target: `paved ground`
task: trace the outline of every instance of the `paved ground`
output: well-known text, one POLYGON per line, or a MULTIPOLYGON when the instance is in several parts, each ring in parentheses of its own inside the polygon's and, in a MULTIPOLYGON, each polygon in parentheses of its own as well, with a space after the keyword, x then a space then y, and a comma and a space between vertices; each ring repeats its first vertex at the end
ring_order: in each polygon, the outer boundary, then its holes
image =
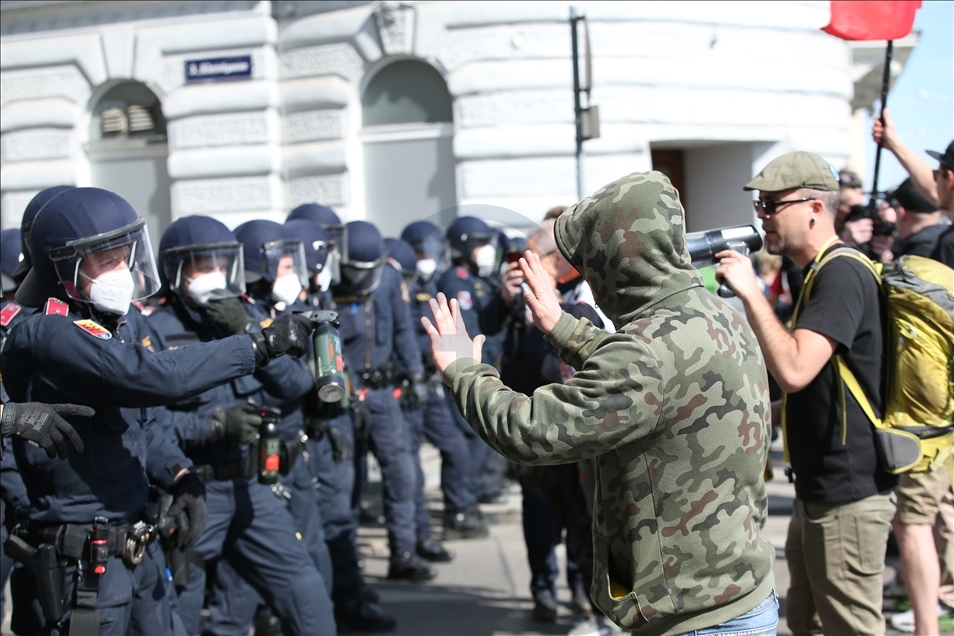
MULTIPOLYGON (((378 523, 362 527, 359 532, 359 548, 366 557, 365 574, 369 583, 379 592, 384 608, 399 620, 395 635, 422 636, 470 635, 565 634, 579 619, 564 605, 571 597, 563 579, 559 581, 559 600, 564 603, 556 623, 534 623, 529 619, 532 603, 529 591, 530 576, 520 522, 520 494, 518 485, 511 485, 506 503, 484 506, 485 513, 493 520, 490 536, 479 540, 447 542, 458 554, 452 563, 438 565, 439 575, 434 581, 424 584, 397 583, 386 580, 388 554, 384 527, 378 523)), ((768 483, 769 501, 769 518, 764 532, 776 547, 775 575, 781 606, 780 635, 790 634, 785 621, 785 595, 788 585, 788 574, 783 548, 795 492, 778 468, 775 479, 768 483)), ((433 447, 424 445, 422 456, 427 482, 428 505, 433 512, 436 531, 440 529, 439 455, 433 447)), ((381 505, 373 482, 367 502, 372 510, 381 505)), ((9 593, 2 632, 9 634, 9 593)), ((778 466, 781 462, 781 450, 778 444, 774 454, 778 466)), ((565 556, 562 549, 557 549, 562 571, 565 556)), ((888 567, 886 578, 893 577, 893 568, 888 567)))
MULTIPOLYGON (((401 584, 386 580, 387 552, 384 529, 380 526, 362 527, 359 533, 360 549, 367 555, 365 573, 369 582, 380 593, 385 610, 398 618, 397 635, 450 635, 490 634, 502 636, 521 634, 565 634, 580 619, 566 607, 571 595, 563 579, 559 581, 558 595, 562 604, 557 624, 543 624, 530 621, 532 602, 529 590, 530 573, 520 523, 520 493, 518 485, 512 485, 507 503, 481 507, 495 520, 488 539, 447 542, 458 554, 452 563, 438 565, 439 576, 428 584, 401 584)), ((776 468, 774 480, 768 483, 769 513, 765 534, 776 547, 775 573, 781 613, 778 635, 791 635, 785 620, 785 594, 790 583, 783 549, 794 498, 794 488, 786 479, 781 468, 776 468)), ((428 483, 428 503, 435 512, 441 508, 438 479, 439 457, 435 449, 425 445, 421 452, 428 483)), ((781 445, 777 443, 773 454, 776 466, 783 466, 781 445)), ((894 576, 893 566, 886 571, 886 580, 894 576)), ((565 553, 558 549, 562 572, 565 553)))

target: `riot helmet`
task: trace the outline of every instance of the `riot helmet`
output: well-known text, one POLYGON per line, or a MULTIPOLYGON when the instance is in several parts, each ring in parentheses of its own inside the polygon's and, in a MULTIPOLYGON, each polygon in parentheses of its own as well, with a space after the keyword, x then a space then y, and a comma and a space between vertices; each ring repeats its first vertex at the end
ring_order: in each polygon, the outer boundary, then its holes
POLYGON ((337 284, 340 280, 340 264, 338 246, 332 241, 330 236, 318 223, 303 219, 295 219, 284 222, 286 227, 302 240, 309 277, 309 290, 314 293, 325 291, 333 284, 337 284))
POLYGON ((98 188, 70 188, 51 198, 35 217, 30 233, 30 251, 34 258, 31 270, 17 292, 17 300, 28 306, 39 306, 50 296, 81 302, 102 314, 125 315, 131 301, 146 298, 160 289, 160 280, 151 248, 145 220, 138 217, 130 204, 117 194, 98 188))
POLYGON ((471 267, 476 269, 478 275, 484 277, 493 273, 497 258, 496 246, 497 240, 497 233, 484 221, 476 217, 465 216, 457 218, 448 228, 447 235, 453 259, 466 261, 471 267))
POLYGON ((74 186, 61 185, 44 189, 35 195, 27 205, 22 216, 20 228, 21 248, 22 259, 12 275, 17 284, 21 283, 32 265, 30 250, 30 236, 33 223, 36 216, 40 210, 49 200, 63 192, 74 188, 74 186))
POLYGON ((160 241, 160 272, 165 286, 184 300, 201 307, 207 307, 209 300, 242 296, 245 292, 243 246, 229 229, 219 221, 210 217, 195 215, 178 219, 168 226, 160 241))
POLYGON ((417 274, 421 279, 426 281, 431 279, 435 273, 442 271, 446 268, 448 259, 447 252, 447 241, 437 226, 424 220, 411 223, 401 232, 401 239, 407 242, 415 251, 417 260, 416 267, 417 274))
POLYGON ((303 289, 308 285, 307 268, 302 241, 293 234, 291 230, 280 224, 266 220, 254 220, 245 223, 236 228, 234 232, 236 237, 243 245, 246 282, 250 284, 256 283, 260 291, 267 289, 274 300, 288 304, 295 302, 303 289))
POLYGON ((386 238, 385 243, 388 255, 388 263, 406 279, 414 277, 416 273, 417 258, 414 249, 406 241, 396 238, 386 238))
POLYGON ((364 295, 371 293, 378 287, 387 258, 387 249, 378 229, 371 223, 364 221, 354 221, 346 225, 346 251, 342 254, 341 269, 341 287, 350 293, 364 295))
POLYGON ((307 203, 298 206, 289 213, 286 221, 299 220, 309 220, 317 223, 329 234, 331 242, 338 246, 338 255, 343 255, 347 248, 347 242, 345 236, 345 226, 338 215, 329 207, 315 203, 307 203))

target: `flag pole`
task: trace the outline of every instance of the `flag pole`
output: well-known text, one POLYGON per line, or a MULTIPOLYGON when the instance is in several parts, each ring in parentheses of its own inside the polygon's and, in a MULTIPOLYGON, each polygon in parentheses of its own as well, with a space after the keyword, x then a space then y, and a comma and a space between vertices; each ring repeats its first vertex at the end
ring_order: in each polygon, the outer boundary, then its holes
MULTIPOLYGON (((881 95, 881 106, 880 119, 883 130, 885 125, 885 118, 884 113, 889 89, 890 75, 890 70, 893 54, 893 40, 888 40, 885 57, 881 95)), ((882 141, 877 145, 870 204, 874 207, 878 194, 878 183, 881 157, 881 153, 883 146, 883 134, 882 141)))

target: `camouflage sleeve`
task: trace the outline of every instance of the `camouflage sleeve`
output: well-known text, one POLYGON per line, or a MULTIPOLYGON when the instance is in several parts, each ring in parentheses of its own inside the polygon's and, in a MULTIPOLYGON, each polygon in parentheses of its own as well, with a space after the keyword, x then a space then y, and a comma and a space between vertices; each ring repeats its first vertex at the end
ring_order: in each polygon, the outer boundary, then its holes
POLYGON ((568 313, 564 312, 553 330, 545 338, 557 349, 562 360, 570 366, 577 369, 582 369, 587 360, 599 346, 610 334, 604 330, 596 326, 587 319, 577 319, 568 313))
POLYGON ((605 338, 597 351, 590 352, 586 361, 566 384, 552 384, 539 387, 531 397, 514 391, 503 385, 494 367, 478 364, 472 359, 457 360, 445 370, 444 377, 462 414, 476 432, 498 453, 518 463, 528 465, 564 464, 596 456, 646 437, 656 429, 661 417, 664 382, 658 361, 644 345, 630 337, 616 335, 605 338))

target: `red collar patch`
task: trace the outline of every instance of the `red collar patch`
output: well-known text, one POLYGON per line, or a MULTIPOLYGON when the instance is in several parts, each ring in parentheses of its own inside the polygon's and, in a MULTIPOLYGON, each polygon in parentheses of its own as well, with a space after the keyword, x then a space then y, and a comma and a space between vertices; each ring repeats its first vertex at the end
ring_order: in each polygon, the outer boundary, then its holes
POLYGON ((21 306, 14 302, 9 302, 0 312, 0 326, 5 328, 9 326, 15 316, 22 310, 21 306))
POLYGON ((69 310, 68 304, 56 298, 49 298, 46 303, 44 311, 45 315, 49 315, 68 316, 69 310))
POLYGON ((468 269, 462 266, 455 267, 455 272, 456 276, 460 279, 465 280, 469 278, 470 273, 468 269))
POLYGON ((82 320, 74 321, 74 324, 82 330, 92 336, 99 339, 106 340, 111 339, 112 335, 106 328, 91 320, 86 319, 82 320))

